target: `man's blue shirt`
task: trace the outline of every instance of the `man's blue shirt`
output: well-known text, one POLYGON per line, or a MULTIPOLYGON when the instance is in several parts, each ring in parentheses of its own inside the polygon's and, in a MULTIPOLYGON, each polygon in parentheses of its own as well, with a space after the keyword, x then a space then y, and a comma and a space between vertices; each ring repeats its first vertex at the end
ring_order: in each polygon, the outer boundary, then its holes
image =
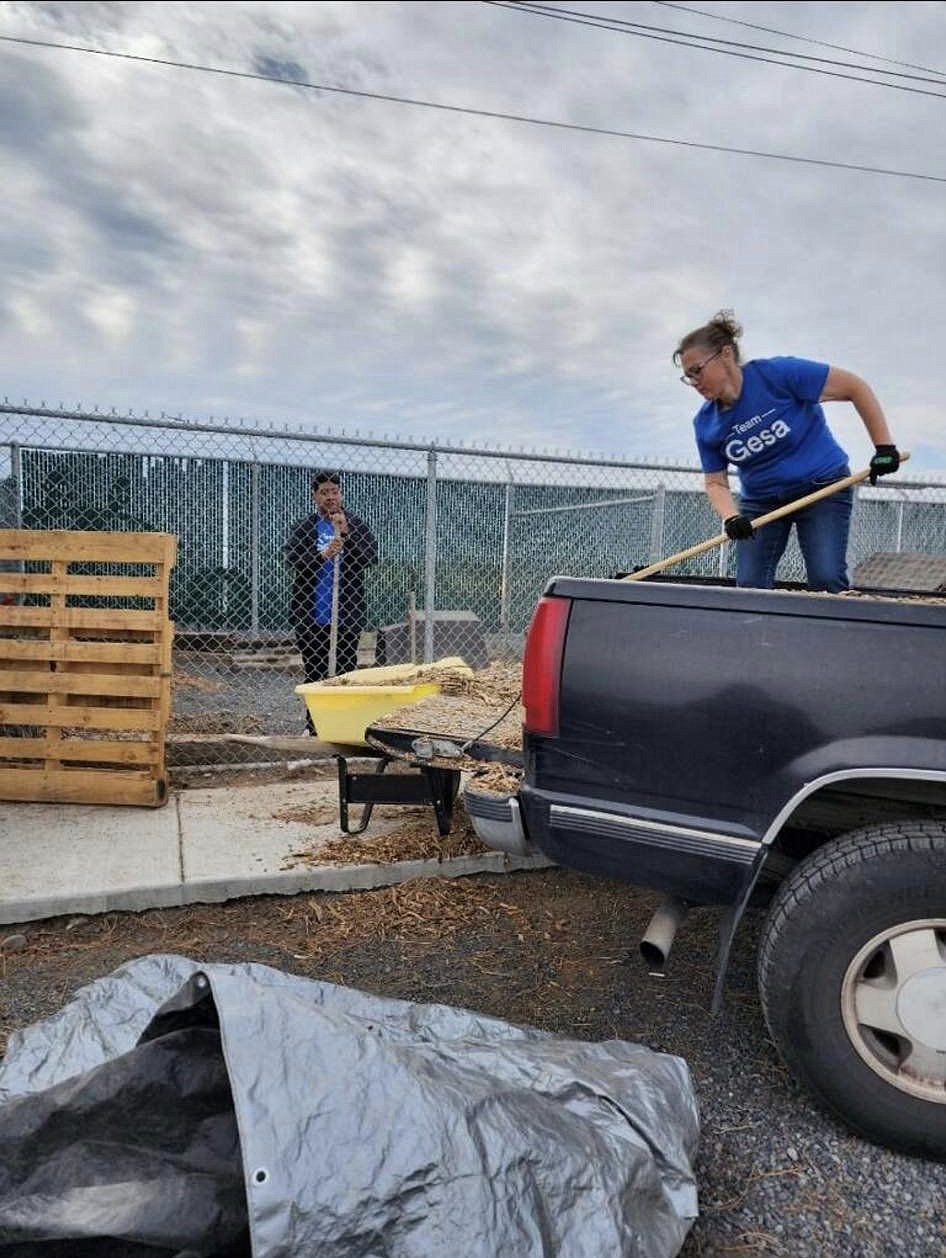
POLYGON ((733 407, 722 408, 714 401, 706 401, 695 417, 694 425, 702 469, 708 473, 724 471, 731 464, 737 468, 744 497, 777 499, 791 494, 795 487, 830 478, 845 467, 848 457, 829 430, 819 399, 829 371, 829 365, 791 356, 748 361, 743 367, 742 392, 733 407))
MULTIPOLYGON (((321 625, 329 625, 332 619, 333 572, 341 556, 337 556, 334 560, 321 564, 315 584, 313 617, 314 623, 321 625)), ((319 516, 316 527, 314 542, 317 550, 321 550, 328 546, 335 537, 335 530, 331 520, 319 516)))

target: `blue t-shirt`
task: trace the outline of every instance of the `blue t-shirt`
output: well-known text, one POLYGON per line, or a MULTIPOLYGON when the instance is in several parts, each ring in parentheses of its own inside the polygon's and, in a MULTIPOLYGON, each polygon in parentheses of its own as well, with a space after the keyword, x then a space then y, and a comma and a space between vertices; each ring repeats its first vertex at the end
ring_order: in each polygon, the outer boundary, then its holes
POLYGON ((723 471, 731 464, 737 468, 744 497, 779 498, 792 492, 795 487, 831 477, 847 464, 847 455, 830 432, 819 399, 829 371, 829 365, 791 356, 748 361, 743 367, 742 392, 733 406, 723 410, 714 400, 705 402, 693 421, 702 468, 707 473, 723 471))
MULTIPOLYGON (((331 625, 332 612, 333 572, 340 559, 340 554, 334 560, 322 563, 317 576, 314 592, 313 620, 317 625, 331 625)), ((318 551, 324 549, 335 538, 335 528, 330 520, 319 517, 316 527, 315 545, 318 551)))

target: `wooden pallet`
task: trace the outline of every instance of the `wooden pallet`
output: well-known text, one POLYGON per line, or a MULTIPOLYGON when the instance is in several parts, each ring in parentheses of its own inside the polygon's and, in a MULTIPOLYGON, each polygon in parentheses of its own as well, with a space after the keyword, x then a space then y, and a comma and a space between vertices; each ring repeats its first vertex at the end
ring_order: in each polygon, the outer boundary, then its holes
POLYGON ((176 559, 177 537, 161 533, 6 530, 0 535, 0 621, 0 800, 160 806, 166 801, 165 736, 170 711, 173 626, 168 617, 169 576, 176 559))

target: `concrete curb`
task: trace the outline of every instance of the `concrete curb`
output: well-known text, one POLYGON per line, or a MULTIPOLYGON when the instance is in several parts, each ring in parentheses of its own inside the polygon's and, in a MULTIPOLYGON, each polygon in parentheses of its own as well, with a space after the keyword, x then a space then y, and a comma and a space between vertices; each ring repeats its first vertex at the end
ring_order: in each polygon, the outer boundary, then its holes
POLYGON ((105 913, 181 907, 181 887, 173 885, 126 888, 119 891, 87 892, 41 898, 33 897, 23 901, 6 901, 0 904, 0 925, 11 926, 62 916, 93 916, 105 913))
POLYGON ((553 867, 555 863, 542 856, 513 857, 498 851, 475 856, 356 865, 321 865, 300 870, 254 876, 199 880, 178 884, 143 886, 100 892, 78 892, 0 904, 0 925, 12 925, 61 916, 90 916, 111 912, 138 912, 150 909, 179 908, 204 903, 210 904, 259 895, 293 895, 306 892, 342 892, 374 889, 424 878, 457 878, 480 874, 500 874, 553 867))
POLYGON ((501 852, 490 852, 483 855, 356 865, 324 865, 272 875, 261 875, 252 879, 212 880, 188 883, 181 887, 182 897, 181 904, 210 903, 253 895, 281 894, 292 895, 302 892, 342 892, 374 889, 424 878, 456 878, 485 873, 502 874, 526 870, 554 867, 554 863, 543 856, 513 857, 501 852))

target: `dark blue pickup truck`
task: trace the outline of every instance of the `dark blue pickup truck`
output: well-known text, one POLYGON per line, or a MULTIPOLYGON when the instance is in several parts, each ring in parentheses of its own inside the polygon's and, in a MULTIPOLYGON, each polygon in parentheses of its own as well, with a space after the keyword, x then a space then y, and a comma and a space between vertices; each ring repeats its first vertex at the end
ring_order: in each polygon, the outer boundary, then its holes
POLYGON ((668 582, 553 578, 531 619, 523 662, 524 772, 518 795, 492 805, 495 834, 514 821, 513 843, 567 866, 657 890, 666 896, 641 944, 650 964, 662 964, 688 907, 715 904, 722 909, 716 1003, 721 999, 730 943, 748 906, 766 909, 758 963, 758 986, 767 1023, 778 1050, 797 1077, 854 1130, 885 1145, 946 1160, 946 600, 752 590, 668 582))

